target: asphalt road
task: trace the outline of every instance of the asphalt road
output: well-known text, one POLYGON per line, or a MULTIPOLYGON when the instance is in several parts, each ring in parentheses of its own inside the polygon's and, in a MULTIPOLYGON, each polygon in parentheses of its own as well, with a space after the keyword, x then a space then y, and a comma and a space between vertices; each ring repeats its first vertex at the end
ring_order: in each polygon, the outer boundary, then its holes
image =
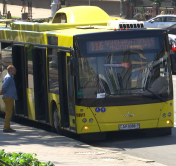
MULTIPOLYGON (((102 148, 104 148, 116 151, 120 151, 123 153, 128 154, 133 156, 152 160, 159 163, 171 166, 176 166, 176 99, 175 97, 174 103, 175 126, 172 130, 172 135, 168 136, 152 137, 147 137, 138 132, 134 133, 133 131, 120 133, 112 133, 108 134, 108 139, 105 141, 93 143, 91 143, 91 145, 102 148)), ((176 76, 173 76, 174 94, 174 96, 176 96, 176 76)))

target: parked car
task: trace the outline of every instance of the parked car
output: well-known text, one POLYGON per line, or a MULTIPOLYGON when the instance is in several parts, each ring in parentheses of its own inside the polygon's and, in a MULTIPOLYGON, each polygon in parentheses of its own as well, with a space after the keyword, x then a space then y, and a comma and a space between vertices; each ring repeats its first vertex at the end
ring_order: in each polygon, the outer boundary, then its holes
POLYGON ((176 23, 176 15, 159 15, 149 20, 144 22, 144 27, 149 28, 165 28, 171 26, 176 23))

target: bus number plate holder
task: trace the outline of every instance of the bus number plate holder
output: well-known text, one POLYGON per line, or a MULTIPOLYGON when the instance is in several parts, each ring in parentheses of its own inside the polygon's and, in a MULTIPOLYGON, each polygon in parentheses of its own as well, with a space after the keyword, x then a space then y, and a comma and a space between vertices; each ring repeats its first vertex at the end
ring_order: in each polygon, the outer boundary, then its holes
POLYGON ((133 124, 120 124, 119 126, 119 130, 129 130, 136 129, 140 129, 140 124, 139 123, 135 123, 133 124))

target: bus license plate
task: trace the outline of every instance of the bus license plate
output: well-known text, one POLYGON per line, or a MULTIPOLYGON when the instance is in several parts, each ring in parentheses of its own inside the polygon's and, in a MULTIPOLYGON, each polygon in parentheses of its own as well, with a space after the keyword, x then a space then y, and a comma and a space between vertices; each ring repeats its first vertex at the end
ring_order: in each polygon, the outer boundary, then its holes
POLYGON ((140 128, 140 124, 138 123, 134 123, 136 124, 120 124, 119 126, 119 130, 125 130, 138 129, 140 128))

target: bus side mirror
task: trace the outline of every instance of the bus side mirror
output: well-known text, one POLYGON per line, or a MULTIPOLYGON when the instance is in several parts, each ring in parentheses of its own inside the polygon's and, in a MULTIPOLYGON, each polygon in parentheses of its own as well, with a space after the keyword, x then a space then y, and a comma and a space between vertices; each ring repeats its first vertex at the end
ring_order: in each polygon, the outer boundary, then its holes
POLYGON ((73 76, 77 76, 78 74, 78 59, 76 58, 71 58, 70 69, 71 75, 73 76))

